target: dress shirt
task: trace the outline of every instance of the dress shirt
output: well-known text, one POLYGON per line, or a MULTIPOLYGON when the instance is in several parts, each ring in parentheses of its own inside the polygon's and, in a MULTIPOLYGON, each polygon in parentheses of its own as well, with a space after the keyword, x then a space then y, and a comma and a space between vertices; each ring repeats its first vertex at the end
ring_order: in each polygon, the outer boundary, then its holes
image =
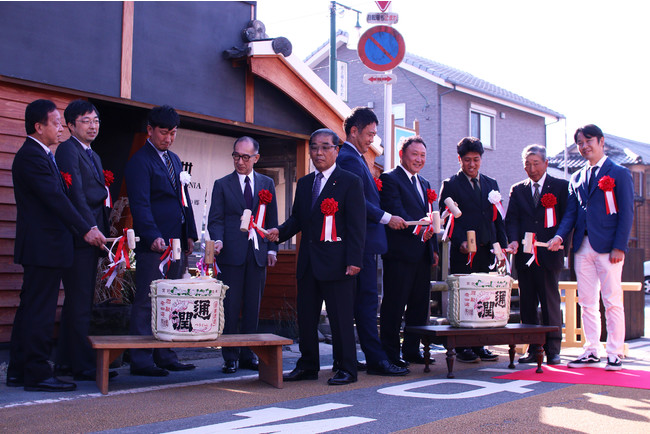
MULTIPOLYGON (((547 173, 546 175, 546 171, 543 176, 536 182, 539 186, 539 191, 540 197, 541 199, 542 194, 541 194, 545 180, 547 173)), ((534 193, 535 189, 534 187, 535 181, 529 178, 531 182, 530 187, 531 190, 531 194, 534 198, 534 193)))
POLYGON ((409 179, 409 181, 412 185, 413 181, 413 177, 415 177, 416 182, 416 186, 419 196, 420 200, 424 202, 425 194, 423 194, 423 188, 416 175, 411 173, 405 168, 400 164, 397 166, 400 167, 406 174, 409 179))
POLYGON ((245 178, 249 176, 251 191, 253 192, 255 191, 254 182, 254 174, 253 176, 254 171, 251 171, 251 173, 247 175, 243 175, 238 173, 237 174, 239 180, 240 186, 242 193, 244 193, 245 185, 245 178))

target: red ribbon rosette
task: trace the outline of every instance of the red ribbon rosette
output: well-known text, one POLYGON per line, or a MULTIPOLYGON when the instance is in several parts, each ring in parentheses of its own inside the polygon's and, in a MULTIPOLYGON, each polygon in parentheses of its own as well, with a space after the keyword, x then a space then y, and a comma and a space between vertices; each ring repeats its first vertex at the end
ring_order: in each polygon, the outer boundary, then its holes
POLYGON ((261 204, 265 205, 271 203, 273 197, 269 190, 265 189, 261 189, 258 194, 259 198, 261 204))
POLYGON ((549 228, 555 226, 557 223, 556 219, 555 208, 554 208, 557 203, 557 198, 551 193, 547 193, 542 196, 540 201, 542 205, 545 209, 545 228, 549 228))
POLYGON ((438 196, 435 190, 433 189, 427 189, 426 191, 428 206, 428 211, 429 213, 433 212, 433 203, 437 201, 438 196))
POLYGON ((382 192, 383 182, 378 178, 374 178, 375 183, 378 191, 382 192))
POLYGON ((337 241, 336 227, 335 220, 335 215, 338 210, 338 202, 332 198, 327 198, 322 201, 321 206, 321 211, 324 215, 323 224, 320 241, 337 241))
POLYGON ((608 176, 603 176, 598 182, 598 187, 604 192, 606 209, 607 214, 614 214, 618 211, 616 199, 614 193, 615 181, 612 177, 608 176))
POLYGON ((61 171, 60 173, 62 178, 64 182, 66 187, 69 188, 72 184, 72 178, 70 173, 64 172, 61 171))
POLYGON ((103 170, 103 172, 105 179, 105 187, 107 191, 107 197, 105 200, 105 206, 111 208, 112 208, 113 204, 112 199, 110 193, 109 187, 114 181, 114 175, 112 171, 108 170, 103 170))
POLYGON ((108 187, 114 182, 114 175, 112 171, 108 170, 103 170, 103 172, 105 179, 105 186, 108 187))

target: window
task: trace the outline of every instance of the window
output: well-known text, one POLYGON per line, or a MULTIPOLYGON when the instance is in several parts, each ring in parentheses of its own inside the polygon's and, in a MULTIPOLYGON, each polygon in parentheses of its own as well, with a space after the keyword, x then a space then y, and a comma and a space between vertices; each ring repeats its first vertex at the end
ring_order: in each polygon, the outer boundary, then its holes
POLYGON ((403 128, 406 124, 406 118, 405 111, 406 111, 405 107, 405 103, 400 103, 398 104, 393 104, 392 109, 392 114, 394 115, 395 123, 396 126, 403 126, 403 128))
POLYGON ((494 132, 496 111, 492 109, 474 104, 471 104, 470 111, 470 135, 479 138, 486 149, 494 149, 495 141, 495 134, 494 132))

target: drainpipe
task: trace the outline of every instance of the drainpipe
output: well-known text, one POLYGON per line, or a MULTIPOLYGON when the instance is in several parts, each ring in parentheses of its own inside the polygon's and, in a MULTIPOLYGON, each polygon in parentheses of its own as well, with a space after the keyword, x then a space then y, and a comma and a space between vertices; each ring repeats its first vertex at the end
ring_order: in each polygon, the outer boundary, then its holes
POLYGON ((452 89, 440 94, 438 94, 439 106, 438 104, 439 110, 439 129, 438 134, 439 138, 438 143, 439 143, 438 156, 438 169, 439 177, 438 188, 440 188, 442 181, 442 120, 442 98, 443 96, 453 92, 456 90, 456 85, 454 84, 452 89))

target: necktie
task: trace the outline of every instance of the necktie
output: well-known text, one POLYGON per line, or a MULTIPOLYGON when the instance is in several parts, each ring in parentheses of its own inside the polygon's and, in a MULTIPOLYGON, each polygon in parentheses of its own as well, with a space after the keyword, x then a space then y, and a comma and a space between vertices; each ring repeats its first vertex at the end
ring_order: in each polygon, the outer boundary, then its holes
POLYGON ((65 191, 66 187, 66 186, 62 176, 55 159, 54 154, 50 151, 47 153, 54 166, 56 175, 57 175, 61 184, 65 191))
POLYGON ((589 177, 588 188, 590 192, 592 188, 593 188, 595 183, 596 173, 598 169, 598 166, 594 166, 589 170, 591 170, 590 179, 589 177))
POLYGON ((534 189, 533 197, 535 206, 537 206, 539 202, 540 196, 539 188, 539 184, 538 183, 534 183, 533 185, 534 189))
POLYGON ((177 190, 177 181, 175 176, 175 172, 170 158, 167 152, 165 152, 167 151, 163 152, 163 157, 165 161, 170 179, 172 183, 174 189, 177 190))
POLYGON ((315 204, 320 193, 321 187, 321 183, 323 176, 322 172, 318 172, 315 177, 315 180, 313 185, 312 194, 312 205, 311 203, 312 209, 315 204))
POLYGON ((93 166, 100 177, 101 179, 101 175, 98 167, 95 161, 93 156, 93 152, 91 148, 87 148, 86 151, 91 161, 93 166))
POLYGON ((55 168, 56 168, 57 172, 59 171, 58 166, 56 163, 56 161, 53 153, 52 152, 48 152, 48 157, 50 158, 53 163, 55 168))
POLYGON ((418 192, 417 183, 416 175, 413 175, 411 178, 412 183, 417 196, 420 200, 422 203, 423 197, 419 191, 418 192))
POLYGON ((244 197, 247 209, 248 209, 252 210, 253 204, 253 200, 252 191, 250 183, 250 179, 247 175, 245 178, 244 195, 244 197))
POLYGON ((476 197, 480 202, 481 198, 481 191, 480 187, 478 183, 478 179, 476 178, 472 178, 471 180, 475 194, 476 197))

